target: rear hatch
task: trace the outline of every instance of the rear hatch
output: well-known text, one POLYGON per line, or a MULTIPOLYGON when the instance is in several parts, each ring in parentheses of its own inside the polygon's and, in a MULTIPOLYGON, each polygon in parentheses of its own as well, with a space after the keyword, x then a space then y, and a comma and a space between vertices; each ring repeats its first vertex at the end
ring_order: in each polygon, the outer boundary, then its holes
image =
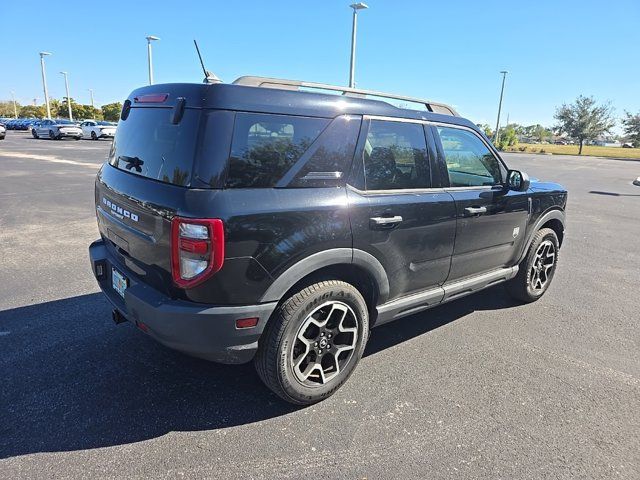
POLYGON ((172 84, 147 87, 134 91, 125 103, 107 163, 101 169, 96 180, 95 196, 98 224, 101 235, 127 277, 134 277, 166 294, 174 296, 177 289, 172 285, 171 262, 171 220, 176 215, 196 216, 201 213, 188 204, 203 204, 194 200, 199 196, 206 197, 214 193, 211 189, 191 189, 203 113, 201 106, 206 93, 207 85, 172 84))

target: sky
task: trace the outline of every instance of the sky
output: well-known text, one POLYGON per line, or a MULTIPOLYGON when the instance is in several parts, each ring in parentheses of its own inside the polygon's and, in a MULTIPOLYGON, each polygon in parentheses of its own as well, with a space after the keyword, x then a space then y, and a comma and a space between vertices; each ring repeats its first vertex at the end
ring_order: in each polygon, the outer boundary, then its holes
MULTIPOLYGON (((625 111, 640 112, 640 0, 576 1, 413 0, 368 0, 369 9, 359 13, 356 70, 356 86, 449 103, 471 121, 495 125, 502 70, 508 70, 503 107, 503 121, 551 126, 556 107, 583 94, 612 104, 619 118, 625 111)), ((69 72, 71 96, 81 103, 90 103, 88 89, 93 89, 96 105, 125 100, 130 91, 147 83, 146 35, 156 35, 161 39, 153 44, 154 82, 202 82, 203 75, 191 40, 198 40, 207 68, 227 83, 242 75, 270 76, 344 85, 348 83, 351 28, 350 0, 244 1, 160 1, 111 0, 104 2, 75 2, 39 11, 34 10, 32 2, 3 1, 0 52, 0 100, 9 99, 12 89, 20 103, 44 102, 38 51, 50 51, 46 66, 50 97, 59 98, 65 96, 62 70, 69 72)))

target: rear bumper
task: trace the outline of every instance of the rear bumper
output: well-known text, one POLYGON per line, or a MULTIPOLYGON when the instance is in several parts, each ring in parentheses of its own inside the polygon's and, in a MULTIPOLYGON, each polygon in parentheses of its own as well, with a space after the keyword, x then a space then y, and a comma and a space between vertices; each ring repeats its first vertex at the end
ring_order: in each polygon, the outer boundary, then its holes
POLYGON ((64 137, 78 138, 82 136, 82 132, 75 131, 67 132, 63 132, 59 131, 57 136, 61 138, 64 137))
POLYGON ((187 354, 216 362, 237 364, 249 362, 254 356, 258 346, 258 341, 277 302, 253 305, 231 306, 211 306, 172 299, 139 281, 126 266, 120 264, 108 250, 103 241, 99 240, 91 244, 89 250, 92 269, 101 289, 114 307, 128 320, 134 323, 142 330, 164 345, 187 354), (127 276, 129 282, 123 299, 112 287, 111 271, 113 267, 127 276), (235 326, 236 319, 259 317, 257 327, 237 330, 235 326), (97 265, 102 266, 102 275, 98 276, 97 265))

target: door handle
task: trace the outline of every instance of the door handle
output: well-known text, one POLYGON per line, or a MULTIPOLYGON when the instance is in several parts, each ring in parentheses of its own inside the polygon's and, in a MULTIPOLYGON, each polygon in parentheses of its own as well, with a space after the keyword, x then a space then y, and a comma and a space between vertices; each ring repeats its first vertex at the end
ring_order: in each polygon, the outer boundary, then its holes
POLYGON ((403 221, 402 216, 397 215, 392 217, 374 217, 370 218, 372 228, 378 227, 379 228, 392 228, 398 224, 403 221))
POLYGON ((466 207, 464 210, 466 215, 470 216, 483 214, 487 212, 487 208, 484 206, 480 207, 466 207))

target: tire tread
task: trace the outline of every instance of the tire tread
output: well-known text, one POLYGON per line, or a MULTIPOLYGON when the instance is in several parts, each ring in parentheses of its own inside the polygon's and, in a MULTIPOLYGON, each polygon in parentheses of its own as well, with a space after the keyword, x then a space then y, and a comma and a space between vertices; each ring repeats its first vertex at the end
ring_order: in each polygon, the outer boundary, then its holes
MULTIPOLYGON (((549 228, 542 228, 536 232, 529 247, 527 254, 519 266, 519 270, 516 276, 506 283, 506 289, 510 296, 517 300, 526 303, 530 303, 539 299, 542 295, 535 297, 531 296, 527 290, 527 285, 528 265, 532 252, 536 251, 543 238, 551 234, 555 240, 556 246, 558 245, 557 235, 553 229, 549 228)), ((559 249, 556 249, 556 255, 559 256, 559 249)), ((556 266, 558 261, 556 257, 556 266)))
POLYGON ((279 346, 289 320, 307 299, 325 288, 337 287, 356 288, 348 283, 340 280, 325 280, 308 286, 285 300, 277 309, 274 316, 270 319, 259 343, 259 347, 254 362, 257 373, 260 378, 273 392, 286 401, 294 404, 303 405, 309 403, 298 400, 287 393, 282 383, 278 372, 279 346))

